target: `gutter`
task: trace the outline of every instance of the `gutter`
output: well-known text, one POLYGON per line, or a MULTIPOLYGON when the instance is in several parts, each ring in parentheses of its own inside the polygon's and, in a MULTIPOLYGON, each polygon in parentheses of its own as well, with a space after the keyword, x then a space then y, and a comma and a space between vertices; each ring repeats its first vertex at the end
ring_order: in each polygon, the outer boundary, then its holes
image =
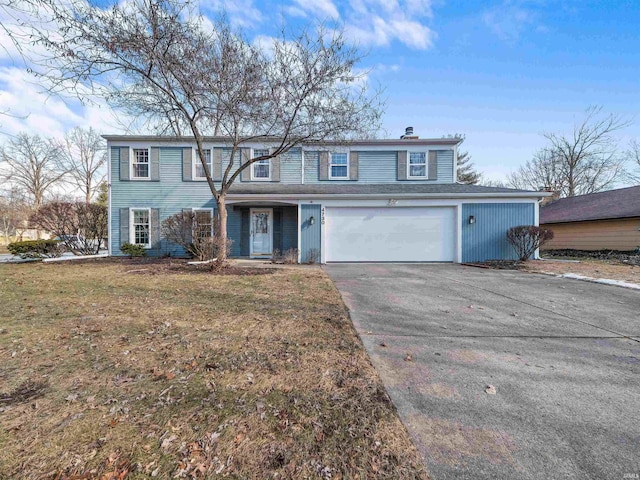
POLYGON ((252 194, 235 194, 230 192, 226 194, 228 199, 239 200, 249 200, 262 199, 273 200, 277 198, 296 200, 299 199, 360 199, 381 198, 385 199, 392 198, 410 198, 414 199, 427 198, 442 198, 446 199, 457 198, 535 198, 539 199, 543 196, 542 192, 520 193, 424 193, 378 193, 338 194, 327 193, 319 194, 282 194, 278 193, 252 194))

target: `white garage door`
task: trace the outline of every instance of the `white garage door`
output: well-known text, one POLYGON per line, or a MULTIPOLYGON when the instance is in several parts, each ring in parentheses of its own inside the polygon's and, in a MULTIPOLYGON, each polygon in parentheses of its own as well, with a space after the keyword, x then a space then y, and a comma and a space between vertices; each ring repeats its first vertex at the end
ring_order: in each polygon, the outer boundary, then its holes
POLYGON ((384 208, 344 207, 326 207, 325 212, 325 235, 326 262, 387 261, 402 262, 429 261, 455 261, 456 234, 455 207, 392 207, 384 208))

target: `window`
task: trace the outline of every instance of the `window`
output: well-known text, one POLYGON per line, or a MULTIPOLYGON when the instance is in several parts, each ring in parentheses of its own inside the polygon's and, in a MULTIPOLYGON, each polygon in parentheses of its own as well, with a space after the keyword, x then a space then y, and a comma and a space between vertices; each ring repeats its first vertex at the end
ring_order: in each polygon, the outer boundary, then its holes
MULTIPOLYGON (((262 159, 264 160, 259 160, 252 165, 252 179, 257 180, 270 180, 270 159, 262 159)), ((253 158, 257 158, 261 156, 267 156, 270 154, 268 149, 255 149, 253 152, 253 158)))
POLYGON ((348 179, 348 161, 346 153, 331 153, 330 174, 330 179, 348 179))
POLYGON ((213 237, 213 213, 211 209, 193 209, 194 213, 193 236, 200 240, 207 238, 213 237))
POLYGON ((409 177, 426 177, 427 175, 426 152, 409 152, 409 177))
POLYGON ((131 212, 132 221, 131 232, 131 243, 149 248, 150 246, 150 209, 132 209, 131 212))
MULTIPOLYGON (((205 171, 196 149, 193 157, 195 166, 194 170, 195 174, 195 179, 206 179, 205 171)), ((203 149, 205 159, 210 175, 213 172, 212 167, 212 160, 211 149, 203 149)))
POLYGON ((132 178, 150 178, 149 157, 149 149, 133 149, 132 168, 132 178))

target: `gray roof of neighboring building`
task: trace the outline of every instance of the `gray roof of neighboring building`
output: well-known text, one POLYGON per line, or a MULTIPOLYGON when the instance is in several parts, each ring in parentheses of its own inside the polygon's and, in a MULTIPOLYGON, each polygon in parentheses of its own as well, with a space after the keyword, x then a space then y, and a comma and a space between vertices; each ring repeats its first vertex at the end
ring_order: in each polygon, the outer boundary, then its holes
MULTIPOLYGON (((329 141, 317 141, 309 140, 302 143, 305 146, 318 146, 316 147, 341 145, 342 146, 389 146, 412 145, 444 145, 453 146, 458 144, 462 140, 459 138, 437 138, 427 139, 414 138, 410 139, 372 139, 329 141)), ((174 143, 187 143, 194 142, 194 137, 184 136, 165 136, 143 135, 102 135, 107 140, 113 142, 151 142, 174 143)), ((229 143, 229 137, 219 136, 207 136, 202 138, 205 143, 229 143)), ((278 137, 263 137, 248 138, 246 142, 278 142, 282 139, 278 137)))
POLYGON ((550 195, 547 193, 513 189, 461 184, 410 184, 401 182, 384 184, 350 184, 346 182, 334 182, 330 184, 297 184, 261 183, 251 182, 253 183, 234 182, 229 191, 230 195, 258 195, 262 194, 279 195, 402 195, 451 196, 451 195, 508 196, 540 197, 550 195))
POLYGON ((582 221, 640 217, 640 186, 636 186, 591 194, 559 199, 540 208, 540 224, 577 222, 582 221))

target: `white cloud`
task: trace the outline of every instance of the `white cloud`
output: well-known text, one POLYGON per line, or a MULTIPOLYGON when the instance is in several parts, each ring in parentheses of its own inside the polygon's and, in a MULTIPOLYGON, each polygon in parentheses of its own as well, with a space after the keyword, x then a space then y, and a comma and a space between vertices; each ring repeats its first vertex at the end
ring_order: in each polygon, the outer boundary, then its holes
POLYGON ((0 116, 0 135, 11 136, 23 131, 40 134, 44 136, 60 137, 71 128, 78 126, 91 126, 102 133, 111 133, 123 131, 123 122, 128 121, 124 115, 116 115, 108 106, 101 104, 89 106, 83 106, 74 100, 63 100, 57 97, 46 94, 37 83, 37 79, 23 69, 12 67, 0 67, 0 112, 7 113, 0 116))
POLYGON ((230 21, 235 25, 243 27, 254 27, 263 20, 263 13, 253 4, 253 0, 200 0, 200 7, 204 10, 213 12, 217 14, 223 13, 227 15, 230 21))
MULTIPOLYGON (((349 0, 335 8, 336 12, 344 23, 347 36, 353 42, 363 46, 387 46, 395 41, 406 45, 411 48, 422 50, 432 47, 437 34, 424 22, 432 18, 432 0, 349 0)), ((321 9, 316 7, 314 16, 321 17, 321 9)), ((303 3, 299 0, 294 0, 298 5, 303 3)), ((325 3, 323 0, 315 0, 314 3, 319 2, 325 3)), ((304 11, 310 14, 313 10, 309 9, 304 11)))
POLYGON ((524 2, 513 2, 506 0, 501 4, 486 11, 482 14, 482 20, 492 33, 508 43, 516 43, 528 28, 539 33, 545 33, 547 29, 540 23, 538 14, 532 9, 527 7, 524 2))
POLYGON ((291 14, 298 16, 305 16, 309 15, 327 19, 338 19, 340 15, 336 6, 331 0, 294 0, 295 6, 290 7, 287 11, 291 14))

